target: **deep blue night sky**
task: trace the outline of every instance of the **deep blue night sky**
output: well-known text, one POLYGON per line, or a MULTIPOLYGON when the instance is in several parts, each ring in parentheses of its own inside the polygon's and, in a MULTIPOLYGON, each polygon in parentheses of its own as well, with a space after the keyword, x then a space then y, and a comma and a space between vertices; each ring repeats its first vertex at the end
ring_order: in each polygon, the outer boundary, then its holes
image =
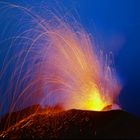
MULTIPOLYGON (((72 9, 76 9, 80 19, 81 24, 90 32, 95 36, 104 51, 113 51, 115 59, 115 63, 117 71, 123 86, 120 94, 119 101, 123 109, 124 109, 132 113, 140 116, 140 81, 139 83, 140 77, 140 34, 140 0, 72 0, 74 1, 68 0, 62 0, 61 3, 68 10, 72 9)), ((32 6, 41 4, 40 0, 26 0, 22 1, 16 0, 7 1, 9 2, 24 5, 32 6)), ((55 7, 56 5, 52 2, 51 6, 55 7)), ((45 2, 47 4, 48 0, 45 0, 41 2, 45 2)), ((56 3, 59 4, 59 2, 56 3)))

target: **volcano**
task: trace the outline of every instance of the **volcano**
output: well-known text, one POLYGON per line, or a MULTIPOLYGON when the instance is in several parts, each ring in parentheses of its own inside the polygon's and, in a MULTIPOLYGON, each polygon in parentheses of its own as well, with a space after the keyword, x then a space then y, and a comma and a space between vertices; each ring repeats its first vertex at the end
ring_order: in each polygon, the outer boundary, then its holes
MULTIPOLYGON (((65 111, 58 111, 59 109, 57 107, 56 111, 47 111, 50 109, 42 109, 41 107, 37 106, 32 106, 32 107, 16 112, 15 112, 11 114, 11 118, 16 118, 14 117, 18 114, 22 114, 23 115, 19 115, 19 121, 16 123, 11 123, 11 125, 7 130, 1 131, 0 138, 13 139, 32 139, 36 138, 41 139, 57 139, 64 138, 62 139, 77 138, 83 139, 89 138, 87 139, 108 138, 140 138, 140 118, 138 118, 126 112, 121 110, 117 110, 101 111, 100 112, 94 111, 78 110, 74 109, 65 111), (35 108, 38 108, 38 111, 35 113, 33 113, 35 108), (27 114, 27 112, 31 112, 27 114), (30 113, 32 112, 33 114, 30 113)), ((6 116, 5 116, 0 124, 4 123, 4 119, 6 116)), ((15 119, 10 119, 13 120, 15 119)), ((3 126, 5 125, 0 125, 3 126)))

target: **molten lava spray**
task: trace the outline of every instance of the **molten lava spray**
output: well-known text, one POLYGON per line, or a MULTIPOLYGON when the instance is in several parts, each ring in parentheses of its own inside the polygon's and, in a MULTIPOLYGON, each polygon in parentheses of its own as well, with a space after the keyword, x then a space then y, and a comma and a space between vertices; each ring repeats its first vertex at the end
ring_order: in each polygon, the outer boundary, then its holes
POLYGON ((113 70, 110 66, 111 60, 107 60, 107 58, 102 61, 100 58, 103 57, 96 49, 94 44, 91 39, 89 35, 81 26, 74 25, 73 24, 74 28, 66 23, 59 21, 56 29, 54 27, 47 31, 47 37, 48 41, 43 50, 42 53, 44 56, 43 62, 41 68, 44 73, 42 73, 44 87, 46 87, 46 95, 45 99, 48 100, 49 96, 58 97, 58 103, 62 105, 65 109, 70 109, 74 108, 77 109, 92 110, 101 111, 105 107, 114 103, 119 92, 120 87, 114 75, 115 74, 113 70), (97 53, 100 55, 98 57, 97 53))
MULTIPOLYGON (((120 88, 120 86, 116 77, 115 72, 113 65, 112 54, 105 55, 97 48, 92 39, 91 34, 85 31, 81 25, 73 18, 69 18, 72 20, 68 20, 62 17, 60 19, 56 14, 45 12, 48 14, 46 19, 36 14, 29 9, 18 5, 10 4, 3 2, 3 9, 8 9, 3 12, 5 16, 5 13, 9 11, 7 10, 17 10, 17 13, 22 13, 22 20, 18 18, 20 14, 17 14, 17 23, 15 23, 13 27, 21 30, 20 34, 13 34, 11 38, 12 42, 3 59, 4 61, 2 66, 0 78, 3 82, 2 78, 6 72, 6 69, 12 69, 10 74, 6 90, 4 96, 4 100, 2 105, 3 109, 5 105, 9 99, 9 112, 11 112, 17 108, 23 107, 29 104, 39 103, 43 105, 48 105, 53 106, 59 104, 65 109, 73 109, 95 110, 100 111, 106 106, 114 104, 118 95, 120 88), (25 21, 23 20, 25 15, 25 21), (11 59, 11 53, 13 56, 11 59), (12 63, 12 68, 10 66, 12 63), (30 21, 32 22, 25 22, 30 21)), ((13 18, 7 15, 8 19, 4 16, 5 20, 4 21, 10 21, 9 17, 13 18)), ((13 24, 8 24, 11 26, 13 24)), ((11 15, 10 11, 8 12, 11 15)))

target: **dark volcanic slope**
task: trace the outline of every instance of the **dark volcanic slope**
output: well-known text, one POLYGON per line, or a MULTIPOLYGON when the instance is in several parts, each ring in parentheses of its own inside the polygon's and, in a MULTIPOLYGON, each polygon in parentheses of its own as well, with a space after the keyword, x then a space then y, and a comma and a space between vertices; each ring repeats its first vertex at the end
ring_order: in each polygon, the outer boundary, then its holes
POLYGON ((54 115, 42 113, 35 114, 28 117, 21 121, 17 124, 11 127, 6 131, 2 133, 0 138, 46 138, 50 139, 57 138, 140 138, 140 119, 133 116, 123 111, 118 110, 114 111, 100 112, 87 111, 77 110, 68 110, 70 111, 65 111, 53 114, 54 115))
POLYGON ((13 125, 17 122, 23 119, 24 118, 28 117, 30 115, 35 113, 36 112, 41 112, 42 110, 41 106, 39 105, 33 105, 30 107, 28 107, 22 110, 15 112, 14 112, 10 114, 9 113, 4 116, 0 119, 0 131, 1 131, 8 128, 9 127, 13 125))

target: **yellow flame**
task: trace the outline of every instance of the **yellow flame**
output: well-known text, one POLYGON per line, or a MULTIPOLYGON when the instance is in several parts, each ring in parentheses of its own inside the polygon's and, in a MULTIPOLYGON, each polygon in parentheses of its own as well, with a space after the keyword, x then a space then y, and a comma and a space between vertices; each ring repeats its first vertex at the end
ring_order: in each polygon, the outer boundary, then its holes
POLYGON ((93 90, 93 88, 89 93, 89 97, 88 98, 85 102, 85 104, 84 109, 89 110, 101 111, 104 107, 108 105, 106 102, 106 101, 103 100, 98 90, 96 89, 93 90))

